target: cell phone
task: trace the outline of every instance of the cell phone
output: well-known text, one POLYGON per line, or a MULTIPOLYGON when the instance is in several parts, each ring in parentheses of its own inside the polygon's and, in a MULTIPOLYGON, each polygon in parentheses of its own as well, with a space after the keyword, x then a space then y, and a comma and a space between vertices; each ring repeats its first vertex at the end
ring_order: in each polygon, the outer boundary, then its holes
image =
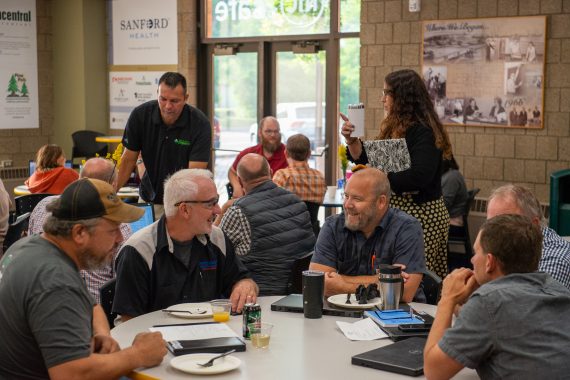
POLYGON ((398 324, 398 329, 404 332, 427 332, 431 329, 431 324, 400 324, 399 326, 398 324))

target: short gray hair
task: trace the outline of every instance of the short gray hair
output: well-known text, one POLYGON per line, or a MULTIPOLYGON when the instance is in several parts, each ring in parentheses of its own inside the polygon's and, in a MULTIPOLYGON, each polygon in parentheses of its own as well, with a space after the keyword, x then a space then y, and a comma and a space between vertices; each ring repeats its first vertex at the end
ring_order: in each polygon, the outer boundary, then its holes
POLYGON ((542 226, 544 223, 544 219, 541 206, 539 201, 533 193, 528 188, 518 185, 508 184, 499 187, 492 191, 488 201, 498 198, 506 200, 512 200, 523 215, 533 220, 537 217, 542 226))
POLYGON ((88 232, 91 232, 99 223, 102 218, 99 217, 95 218, 76 220, 63 220, 56 217, 51 214, 53 210, 59 208, 60 200, 59 198, 49 203, 46 207, 46 210, 51 213, 46 219, 43 225, 43 231, 51 235, 65 238, 69 238, 71 236, 71 232, 74 226, 78 224, 87 228, 88 232))
POLYGON ((165 215, 168 217, 174 216, 178 210, 175 204, 187 200, 196 196, 199 190, 198 186, 197 179, 202 178, 213 180, 213 176, 212 172, 206 169, 182 169, 173 174, 165 180, 164 187, 164 205, 165 215))

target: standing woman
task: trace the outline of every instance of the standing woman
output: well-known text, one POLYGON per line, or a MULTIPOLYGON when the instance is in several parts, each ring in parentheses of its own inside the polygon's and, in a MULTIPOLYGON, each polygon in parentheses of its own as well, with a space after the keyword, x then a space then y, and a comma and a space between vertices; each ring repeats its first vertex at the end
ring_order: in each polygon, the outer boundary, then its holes
POLYGON ((66 160, 62 148, 53 144, 49 144, 41 147, 37 153, 36 162, 36 170, 25 183, 28 187, 31 193, 38 193, 61 194, 67 185, 78 179, 78 174, 75 170, 64 167, 66 160))
MULTIPOLYGON (((380 127, 380 132, 376 139, 390 139, 405 138, 411 160, 411 167, 407 170, 395 173, 387 173, 393 194, 391 198, 391 206, 401 209, 419 220, 423 226, 426 261, 428 268, 443 278, 447 273, 447 243, 449 224, 449 215, 442 198, 441 183, 442 159, 451 157, 451 146, 447 133, 440 122, 423 81, 414 70, 400 70, 388 74, 385 78, 382 100, 386 116, 380 127)), ((357 137, 350 137, 354 128, 345 115, 341 114, 343 119, 342 134, 346 140, 350 160, 357 164, 368 164, 368 158, 362 143, 357 137)))

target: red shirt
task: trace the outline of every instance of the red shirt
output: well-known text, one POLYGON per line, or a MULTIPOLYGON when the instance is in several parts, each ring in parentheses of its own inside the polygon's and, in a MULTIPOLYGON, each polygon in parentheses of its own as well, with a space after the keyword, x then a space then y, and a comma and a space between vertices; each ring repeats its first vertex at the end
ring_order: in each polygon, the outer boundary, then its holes
MULTIPOLYGON (((289 167, 285 155, 285 145, 281 143, 279 147, 268 160, 269 165, 272 170, 272 175, 274 175, 278 170, 289 167)), ((247 148, 240 152, 234 161, 232 165, 233 169, 237 171, 237 166, 239 162, 243 156, 249 153, 255 153, 263 156, 263 148, 261 144, 259 144, 254 146, 247 148)))

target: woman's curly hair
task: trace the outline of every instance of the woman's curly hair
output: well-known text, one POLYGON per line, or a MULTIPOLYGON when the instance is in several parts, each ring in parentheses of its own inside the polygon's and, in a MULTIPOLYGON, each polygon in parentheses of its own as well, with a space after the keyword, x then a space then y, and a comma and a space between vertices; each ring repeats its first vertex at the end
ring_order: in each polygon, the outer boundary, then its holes
POLYGON ((418 123, 428 126, 432 129, 435 137, 435 144, 443 153, 443 158, 447 159, 451 157, 452 151, 451 146, 447 132, 441 123, 435 111, 433 103, 429 96, 428 92, 422 79, 415 71, 408 69, 391 72, 385 77, 385 81, 389 88, 389 94, 392 96, 393 102, 390 112, 382 122, 379 136, 377 138, 381 139, 392 138, 404 138, 407 129, 413 124, 418 123))

